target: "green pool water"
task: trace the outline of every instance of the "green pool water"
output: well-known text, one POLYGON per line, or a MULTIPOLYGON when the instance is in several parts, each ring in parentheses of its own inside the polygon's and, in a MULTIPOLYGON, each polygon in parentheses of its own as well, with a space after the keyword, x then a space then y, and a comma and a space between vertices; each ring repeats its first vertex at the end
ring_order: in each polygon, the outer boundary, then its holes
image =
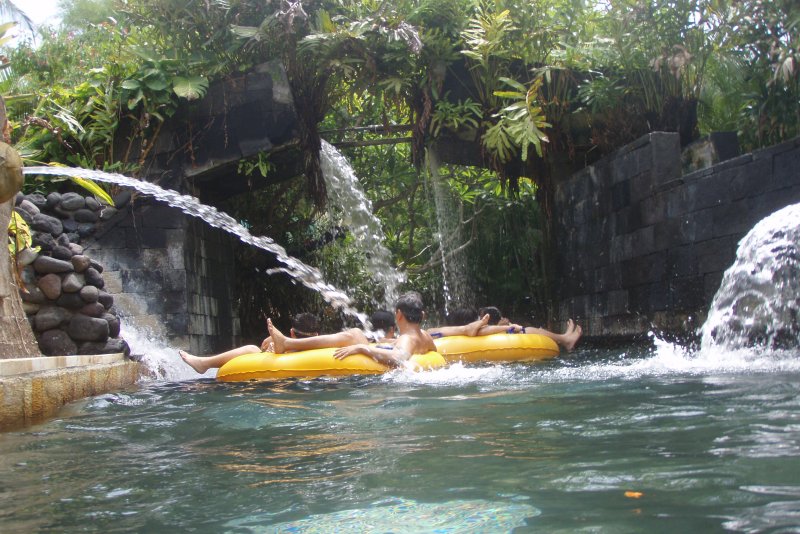
POLYGON ((145 383, 137 391, 101 396, 69 408, 62 417, 23 431, 0 434, 0 532, 13 532, 691 532, 800 532, 800 353, 698 356, 664 344, 655 348, 606 351, 579 351, 546 364, 466 368, 458 365, 428 373, 244 384, 220 384, 208 379, 145 383))

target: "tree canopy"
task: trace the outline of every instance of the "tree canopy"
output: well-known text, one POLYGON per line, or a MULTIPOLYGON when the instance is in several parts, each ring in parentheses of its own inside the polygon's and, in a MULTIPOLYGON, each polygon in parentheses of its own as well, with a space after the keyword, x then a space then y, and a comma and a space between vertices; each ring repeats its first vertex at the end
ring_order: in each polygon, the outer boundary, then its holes
MULTIPOLYGON (((41 29, 38 37, 6 50, 1 89, 9 108, 12 140, 29 162, 54 162, 140 174, 162 126, 182 103, 202 98, 211 82, 242 73, 264 60, 279 59, 286 69, 299 115, 298 135, 306 178, 233 200, 226 208, 283 242, 297 254, 361 284, 364 302, 369 301, 369 276, 357 276, 358 262, 341 239, 324 241, 336 219, 320 208, 326 199, 318 157, 321 137, 343 146, 372 200, 395 258, 411 275, 410 284, 428 289, 430 299, 443 308, 440 292, 443 264, 462 255, 477 300, 496 303, 525 316, 544 313, 547 296, 547 218, 553 181, 652 130, 677 131, 684 144, 714 130, 735 130, 745 150, 779 142, 800 134, 800 7, 793 0, 607 0, 397 0, 62 0, 63 27, 41 29), (479 167, 445 163, 439 171, 459 223, 459 236, 444 248, 437 236, 436 205, 425 163, 426 150, 445 151, 454 144, 469 145, 479 167), (130 129, 121 147, 118 132, 124 123, 130 129), (489 257, 494 265, 474 260, 489 257)), ((240 172, 269 172, 269 153, 240 166, 240 172)))

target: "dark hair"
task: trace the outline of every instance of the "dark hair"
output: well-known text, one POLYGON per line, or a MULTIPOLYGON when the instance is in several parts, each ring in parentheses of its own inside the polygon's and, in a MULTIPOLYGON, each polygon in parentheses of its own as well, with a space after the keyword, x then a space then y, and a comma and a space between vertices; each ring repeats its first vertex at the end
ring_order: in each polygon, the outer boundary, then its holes
POLYGON ((501 319, 502 315, 500 311, 497 307, 491 306, 479 308, 479 316, 482 317, 488 313, 490 317, 488 325, 497 325, 501 319))
POLYGON ((446 323, 450 326, 462 326, 472 322, 479 318, 477 311, 473 308, 468 308, 458 308, 454 310, 447 315, 446 323))
POLYGON ((319 320, 314 314, 308 313, 299 313, 294 316, 292 320, 292 327, 296 337, 301 338, 313 337, 319 334, 319 320))
POLYGON ((422 323, 424 308, 423 302, 420 294, 414 291, 409 291, 399 297, 396 303, 396 309, 402 312, 407 321, 414 324, 422 323))
POLYGON ((373 328, 377 330, 382 330, 386 332, 395 326, 394 314, 385 310, 378 310, 371 315, 370 320, 373 328))

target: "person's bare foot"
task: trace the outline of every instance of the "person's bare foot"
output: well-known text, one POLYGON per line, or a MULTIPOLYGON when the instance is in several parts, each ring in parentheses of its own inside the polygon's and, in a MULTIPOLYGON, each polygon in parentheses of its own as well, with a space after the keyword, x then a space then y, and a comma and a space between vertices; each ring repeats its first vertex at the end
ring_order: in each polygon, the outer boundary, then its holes
POLYGON ((481 328, 487 325, 490 319, 489 314, 486 314, 478 320, 470 323, 466 325, 465 335, 473 337, 478 335, 481 328))
POLYGON ((568 326, 567 330, 564 334, 562 344, 567 351, 572 351, 574 347, 580 338, 582 334, 582 329, 580 325, 576 325, 571 319, 568 322, 568 326))
POLYGON ((286 337, 272 324, 271 319, 267 319, 267 324, 268 330, 272 338, 272 342, 275 354, 280 354, 285 353, 286 349, 285 345, 286 337))
POLYGON ((182 350, 178 350, 179 354, 183 361, 191 367, 197 372, 201 374, 205 373, 209 368, 205 363, 204 359, 200 357, 195 356, 186 352, 182 350))

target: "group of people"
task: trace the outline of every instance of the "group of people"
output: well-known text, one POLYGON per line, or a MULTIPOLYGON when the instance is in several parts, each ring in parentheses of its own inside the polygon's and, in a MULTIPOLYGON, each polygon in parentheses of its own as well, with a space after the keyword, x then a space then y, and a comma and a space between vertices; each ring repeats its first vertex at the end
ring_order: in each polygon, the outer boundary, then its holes
POLYGON ((199 373, 204 373, 210 369, 220 367, 237 356, 261 352, 283 353, 322 348, 336 348, 333 358, 342 359, 354 354, 362 354, 390 367, 400 366, 413 355, 435 351, 434 338, 457 335, 474 336, 502 333, 534 333, 549 337, 568 350, 572 350, 583 332, 570 318, 566 331, 561 334, 538 328, 526 327, 511 323, 505 319, 496 307, 487 307, 480 310, 460 309, 453 312, 448 318, 448 325, 440 327, 423 330, 421 324, 425 316, 423 301, 419 293, 413 291, 402 294, 396 303, 394 315, 387 311, 378 311, 372 315, 371 320, 374 332, 366 332, 356 327, 332 334, 320 334, 317 317, 309 313, 302 313, 294 316, 288 337, 267 319, 268 336, 260 346, 246 345, 216 355, 202 357, 179 351, 181 359, 199 373))

